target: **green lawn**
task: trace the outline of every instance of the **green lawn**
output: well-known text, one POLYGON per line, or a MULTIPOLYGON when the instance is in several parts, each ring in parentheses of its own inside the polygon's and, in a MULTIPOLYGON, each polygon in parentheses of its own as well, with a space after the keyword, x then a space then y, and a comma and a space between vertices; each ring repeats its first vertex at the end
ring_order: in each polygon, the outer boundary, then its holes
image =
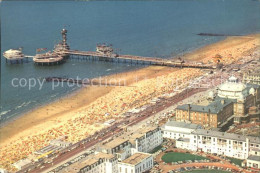
POLYGON ((193 170, 191 171, 185 171, 181 173, 231 173, 228 171, 214 170, 193 170))
POLYGON ((241 166, 243 161, 243 160, 229 157, 227 157, 231 162, 237 165, 241 166))
POLYGON ((205 157, 200 156, 196 155, 194 155, 187 153, 180 153, 174 152, 170 152, 168 153, 167 153, 162 156, 162 160, 167 163, 182 161, 189 160, 203 160, 205 159, 210 160, 205 157))
POLYGON ((161 149, 163 147, 160 145, 158 146, 148 153, 152 153, 151 154, 155 153, 161 149))

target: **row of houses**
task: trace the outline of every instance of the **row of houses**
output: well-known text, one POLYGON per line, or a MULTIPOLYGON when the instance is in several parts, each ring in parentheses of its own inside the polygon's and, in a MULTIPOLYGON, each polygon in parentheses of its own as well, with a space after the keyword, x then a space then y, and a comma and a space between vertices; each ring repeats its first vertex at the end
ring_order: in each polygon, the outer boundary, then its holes
POLYGON ((230 157, 240 159, 245 159, 249 163, 245 166, 251 167, 260 168, 260 138, 258 137, 246 136, 230 133, 208 130, 203 129, 201 125, 184 123, 186 122, 169 121, 164 125, 162 127, 163 138, 175 139, 176 143, 176 147, 179 148, 195 151, 202 151, 208 153, 216 154, 230 157))
POLYGON ((141 173, 147 171, 153 167, 153 156, 148 153, 158 146, 162 144, 163 140, 161 128, 157 127, 149 127, 147 128, 141 129, 134 133, 126 134, 122 137, 119 137, 112 140, 104 143, 98 146, 95 153, 90 155, 82 161, 78 163, 74 164, 69 167, 65 169, 65 172, 76 173, 136 173, 141 173))

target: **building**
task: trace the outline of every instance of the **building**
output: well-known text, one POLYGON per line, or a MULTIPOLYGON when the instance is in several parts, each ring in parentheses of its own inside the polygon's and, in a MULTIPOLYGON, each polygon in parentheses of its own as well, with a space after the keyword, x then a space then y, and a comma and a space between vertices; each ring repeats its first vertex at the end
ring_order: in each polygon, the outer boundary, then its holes
POLYGON ((240 123, 245 118, 249 111, 249 108, 256 105, 260 100, 260 86, 255 84, 249 84, 239 83, 236 77, 233 76, 228 79, 228 81, 219 86, 216 96, 210 92, 209 99, 209 103, 205 105, 199 105, 189 104, 181 105, 177 106, 176 111, 176 121, 188 121, 192 123, 200 124, 206 127, 218 127, 231 117, 234 116, 234 123, 240 123))
POLYGON ((14 163, 13 166, 19 170, 20 170, 32 164, 32 161, 28 159, 23 159, 21 160, 20 160, 14 163))
POLYGON ((221 85, 218 89, 218 97, 223 98, 231 99, 232 100, 234 104, 233 108, 234 116, 234 122, 237 123, 241 123, 241 120, 248 114, 249 110, 249 108, 256 105, 260 98, 260 86, 255 84, 249 84, 251 83, 245 84, 240 82, 239 83, 237 78, 233 76, 231 76, 227 82, 221 85))
POLYGON ((153 156, 150 154, 138 152, 128 158, 123 161, 118 163, 118 165, 119 173, 140 173, 145 172, 149 170, 153 167, 153 156))
POLYGON ((129 133, 125 135, 127 137, 118 137, 114 139, 104 143, 100 146, 98 147, 98 151, 110 154, 114 154, 117 155, 118 161, 122 161, 127 158, 133 154, 137 152, 144 152, 146 153, 151 151, 158 146, 162 144, 163 140, 163 137, 161 132, 161 128, 156 126, 157 127, 146 127, 139 130, 133 133, 129 133))
POLYGON ((176 147, 179 148, 195 151, 201 151, 209 153, 213 153, 223 155, 240 159, 247 159, 251 155, 255 155, 259 153, 254 151, 260 151, 260 137, 255 137, 239 135, 235 134, 216 131, 202 129, 194 124, 187 124, 183 122, 176 122, 172 121, 166 123, 162 128, 163 133, 163 137, 177 140, 176 141, 176 147))
POLYGON ((0 168, 0 173, 8 173, 8 171, 2 168, 0 168))
POLYGON ((174 139, 176 140, 180 138, 184 138, 189 135, 195 130, 198 129, 202 129, 202 126, 197 124, 192 124, 183 122, 173 121, 169 121, 164 125, 162 127, 162 133, 164 138, 174 139))
POLYGON ((260 85, 260 71, 259 69, 255 71, 250 71, 243 73, 243 82, 245 83, 249 83, 256 84, 260 85))
POLYGON ((246 166, 249 167, 253 168, 260 169, 260 156, 249 156, 246 160, 246 166))
POLYGON ((205 105, 194 105, 186 104, 177 106, 176 111, 176 119, 177 121, 181 121, 185 120, 193 123, 202 125, 206 127, 213 127, 217 128, 220 124, 224 123, 227 119, 233 115, 233 104, 232 100, 226 99, 220 99, 219 97, 219 99, 212 102, 208 105, 204 106, 205 105))
POLYGON ((112 154, 100 153, 95 153, 97 154, 92 154, 89 156, 83 161, 76 163, 69 167, 64 170, 64 172, 73 173, 118 173, 118 162, 116 157, 112 154))
POLYGON ((34 152, 34 154, 39 155, 46 156, 48 157, 49 153, 50 155, 67 147, 71 145, 72 145, 72 143, 65 141, 63 140, 65 139, 54 139, 49 142, 49 145, 46 146, 34 152))
POLYGON ((152 155, 144 153, 151 151, 162 143, 163 139, 160 127, 147 127, 139 130, 134 133, 126 134, 125 137, 118 137, 109 141, 103 143, 97 147, 97 153, 89 155, 87 158, 80 162, 74 164, 65 169, 65 172, 74 173, 116 173, 120 172, 136 173, 140 173, 148 170, 153 167, 153 159, 152 155))
POLYGON ((107 54, 112 54, 114 50, 113 51, 112 45, 103 44, 99 44, 96 46, 96 50, 98 53, 107 54))
POLYGON ((131 145, 130 141, 126 138, 118 137, 98 147, 98 151, 101 152, 105 153, 110 154, 116 155, 119 161, 123 160, 131 156, 131 145))
POLYGON ((143 152, 147 153, 151 151, 158 146, 162 144, 163 140, 163 139, 160 127, 149 127, 140 130, 129 137, 129 141, 131 142, 132 146, 132 148, 134 148, 139 152, 143 152))
POLYGON ((54 146, 58 146, 64 148, 68 147, 68 146, 72 145, 72 143, 59 139, 55 139, 50 141, 50 145, 54 146))

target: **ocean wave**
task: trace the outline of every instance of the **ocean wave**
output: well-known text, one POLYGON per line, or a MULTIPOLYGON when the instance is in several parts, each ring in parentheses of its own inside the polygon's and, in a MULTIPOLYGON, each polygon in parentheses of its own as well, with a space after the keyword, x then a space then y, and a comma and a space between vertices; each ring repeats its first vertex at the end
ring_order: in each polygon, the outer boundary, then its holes
POLYGON ((12 110, 8 110, 6 111, 2 111, 0 114, 0 118, 4 115, 10 112, 12 110))
POLYGON ((24 102, 20 105, 16 106, 15 109, 16 110, 22 107, 28 106, 31 102, 31 101, 27 102, 24 102))
POLYGON ((51 95, 51 98, 55 97, 59 94, 53 94, 55 95, 51 95))

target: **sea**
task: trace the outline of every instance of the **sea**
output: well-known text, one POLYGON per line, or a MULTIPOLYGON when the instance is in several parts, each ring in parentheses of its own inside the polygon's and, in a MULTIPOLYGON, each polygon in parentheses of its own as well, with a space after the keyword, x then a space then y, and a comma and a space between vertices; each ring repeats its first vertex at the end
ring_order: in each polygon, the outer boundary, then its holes
POLYGON ((94 51, 97 44, 102 43, 112 44, 117 53, 164 58, 177 57, 206 45, 226 38, 222 36, 215 37, 209 36, 198 36, 197 33, 213 33, 231 35, 243 35, 260 32, 260 2, 255 0, 196 0, 140 1, 62 1, 4 1, 0 3, 1 7, 1 109, 0 118, 2 126, 32 110, 58 99, 78 90, 81 86, 73 86, 61 85, 54 87, 52 83, 42 83, 44 77, 55 76, 73 78, 91 78, 138 69, 144 67, 140 65, 121 64, 91 61, 83 61, 68 59, 66 63, 55 66, 36 66, 29 57, 29 63, 17 64, 7 64, 2 54, 6 50, 14 48, 22 48, 23 53, 27 55, 35 55, 38 48, 47 48, 50 52, 61 39, 61 29, 66 28, 68 32, 68 43, 71 49, 78 50, 94 51))

